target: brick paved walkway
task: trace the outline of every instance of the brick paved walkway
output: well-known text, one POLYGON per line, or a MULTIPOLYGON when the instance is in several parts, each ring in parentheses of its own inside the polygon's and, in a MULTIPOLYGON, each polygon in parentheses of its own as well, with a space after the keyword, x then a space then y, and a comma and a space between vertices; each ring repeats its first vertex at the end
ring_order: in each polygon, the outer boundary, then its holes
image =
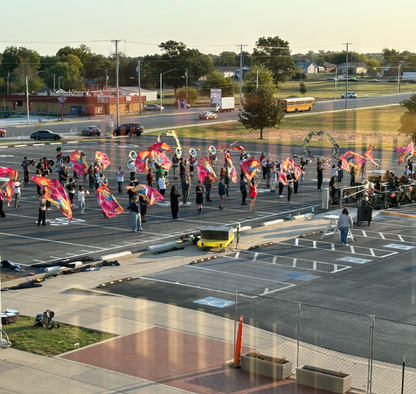
POLYGON ((302 386, 298 386, 293 380, 278 381, 262 376, 252 376, 248 373, 239 369, 232 369, 226 366, 226 361, 232 359, 233 345, 225 342, 156 327, 143 331, 73 352, 61 357, 66 359, 122 373, 199 394, 247 394, 251 393, 272 394, 324 394, 329 393, 302 386))

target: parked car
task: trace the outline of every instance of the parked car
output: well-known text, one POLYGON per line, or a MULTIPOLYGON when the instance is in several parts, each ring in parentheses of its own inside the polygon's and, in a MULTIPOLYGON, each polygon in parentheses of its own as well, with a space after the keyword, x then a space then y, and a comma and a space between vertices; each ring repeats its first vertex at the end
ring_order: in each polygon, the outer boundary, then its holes
MULTIPOLYGON (((347 97, 347 98, 351 99, 349 98, 357 98, 357 94, 354 92, 348 92, 347 97)), ((342 96, 340 97, 345 99, 346 98, 346 94, 345 93, 341 95, 342 96)))
POLYGON ((206 119, 204 120, 213 119, 217 119, 217 114, 213 113, 209 111, 204 111, 198 115, 199 119, 201 120, 206 119))
POLYGON ((6 130, 4 129, 0 129, 0 137, 4 137, 5 138, 7 134, 6 130))
POLYGON ((348 78, 348 82, 357 82, 359 81, 355 78, 353 77, 349 77, 351 78, 348 78))
POLYGON ((90 136, 95 135, 100 136, 101 134, 101 129, 96 126, 87 126, 82 129, 82 135, 85 136, 90 136))
POLYGON ((148 104, 144 106, 144 110, 147 111, 160 111, 161 109, 164 110, 164 107, 157 104, 148 104))
POLYGON ((63 136, 64 135, 55 133, 49 130, 40 130, 33 132, 30 136, 31 139, 38 140, 38 141, 43 140, 59 140, 63 139, 63 136))
MULTIPOLYGON (((178 102, 176 101, 174 101, 173 106, 174 108, 178 108, 178 102)), ((187 108, 189 108, 192 106, 188 103, 186 104, 187 108)), ((181 107, 183 107, 183 103, 181 101, 181 107)))
POLYGON ((334 77, 330 78, 327 78, 326 81, 330 81, 333 82, 338 81, 337 78, 332 78, 334 77))
POLYGON ((143 133, 144 129, 142 125, 139 123, 130 123, 126 124, 121 125, 113 131, 113 135, 116 136, 126 136, 130 137, 133 135, 139 136, 143 133))

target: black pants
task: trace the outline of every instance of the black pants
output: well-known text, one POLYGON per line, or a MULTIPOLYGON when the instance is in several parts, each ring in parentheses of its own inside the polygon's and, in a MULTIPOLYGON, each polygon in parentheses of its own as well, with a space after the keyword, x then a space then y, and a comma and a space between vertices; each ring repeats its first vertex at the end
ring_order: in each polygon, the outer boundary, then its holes
POLYGON ((7 217, 6 216, 3 210, 3 200, 0 200, 0 217, 5 218, 3 217, 7 217))
POLYGON ((247 203, 246 202, 247 194, 247 189, 243 189, 245 190, 241 190, 242 205, 243 204, 247 203))
POLYGON ((291 200, 292 188, 293 187, 289 184, 287 188, 288 190, 287 201, 290 202, 291 200))
POLYGON ((179 204, 177 203, 173 203, 173 205, 171 201, 171 210, 173 219, 177 218, 178 213, 179 209, 179 204))
POLYGON ((263 167, 263 179, 266 179, 267 168, 265 167, 263 167))
POLYGON ((39 226, 42 220, 42 225, 45 225, 46 213, 46 211, 41 209, 39 209, 38 222, 37 226, 38 225, 39 226))
POLYGON ((343 170, 338 170, 338 182, 341 182, 343 178, 343 170))
POLYGON ((135 176, 135 172, 130 172, 130 181, 132 181, 133 180, 135 176))
POLYGON ((187 202, 189 190, 184 188, 182 188, 182 190, 183 204, 185 205, 187 202))
POLYGON ((211 186, 206 186, 206 201, 210 201, 210 198, 211 186))
POLYGON ((164 196, 166 189, 160 189, 160 191, 159 191, 162 196, 164 197, 164 196))
POLYGON ((283 183, 279 182, 279 195, 282 195, 284 186, 283 183))
POLYGON ((299 187, 298 181, 295 181, 294 184, 294 193, 298 193, 298 185, 299 187))
POLYGON ((24 173, 24 181, 25 183, 29 183, 29 170, 25 170, 24 173))
POLYGON ((323 175, 322 171, 319 171, 317 174, 317 189, 320 190, 321 188, 321 187, 323 180, 323 175))

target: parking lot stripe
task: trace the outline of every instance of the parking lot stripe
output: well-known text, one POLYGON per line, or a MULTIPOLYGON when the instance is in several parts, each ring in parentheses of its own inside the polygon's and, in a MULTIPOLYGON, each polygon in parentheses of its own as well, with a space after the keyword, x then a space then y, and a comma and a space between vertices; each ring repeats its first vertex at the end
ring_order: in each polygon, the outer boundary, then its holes
POLYGON ((401 242, 405 242, 400 234, 399 236, 398 234, 398 238, 399 238, 401 242))
POLYGON ((245 278, 256 279, 262 281, 276 283, 284 283, 282 282, 277 282, 271 279, 269 279, 261 278, 249 275, 246 275, 234 273, 218 270, 213 269, 205 267, 198 266, 192 265, 188 265, 187 268, 193 269, 197 269, 211 272, 215 272, 223 274, 227 274, 232 276, 236 276, 245 278))
POLYGON ((253 261, 256 261, 258 254, 259 253, 255 253, 253 257, 253 261))
POLYGON ((272 262, 274 264, 276 264, 277 258, 277 256, 274 256, 272 262))
POLYGON ((334 251, 335 249, 335 244, 333 243, 331 243, 331 250, 334 251))
POLYGON ((366 231, 362 230, 362 235, 365 237, 367 237, 366 231))
POLYGON ((385 236, 383 235, 384 234, 379 232, 380 237, 383 239, 385 239, 385 236))
POLYGON ((293 258, 292 267, 296 267, 297 262, 297 258, 293 258))
POLYGON ((350 246, 351 253, 355 254, 355 250, 353 246, 350 246))
POLYGON ((267 289, 262 293, 259 295, 262 296, 273 293, 284 290, 291 287, 295 287, 297 285, 293 284, 288 284, 284 282, 275 282, 278 283, 284 283, 287 285, 281 288, 270 291, 265 291, 269 289, 267 289))
POLYGON ((316 248, 317 246, 316 241, 313 241, 313 248, 316 248))
POLYGON ((369 250, 372 256, 376 256, 372 248, 369 249, 369 250))

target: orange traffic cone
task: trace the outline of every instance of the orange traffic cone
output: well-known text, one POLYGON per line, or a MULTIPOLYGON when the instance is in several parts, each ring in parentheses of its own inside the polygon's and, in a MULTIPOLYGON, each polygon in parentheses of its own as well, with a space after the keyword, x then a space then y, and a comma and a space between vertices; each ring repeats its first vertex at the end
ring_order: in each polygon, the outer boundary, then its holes
POLYGON ((240 315, 238 330, 237 335, 236 345, 234 359, 234 363, 235 365, 239 365, 241 364, 242 344, 242 340, 243 320, 243 315, 240 315))

